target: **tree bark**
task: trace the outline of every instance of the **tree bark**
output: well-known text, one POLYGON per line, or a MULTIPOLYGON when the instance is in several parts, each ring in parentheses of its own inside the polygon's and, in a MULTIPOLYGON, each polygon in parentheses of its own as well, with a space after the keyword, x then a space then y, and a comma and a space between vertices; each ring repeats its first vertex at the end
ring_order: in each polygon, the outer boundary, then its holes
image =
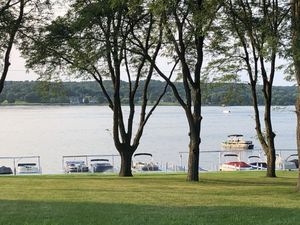
MULTIPOLYGON (((296 103, 296 108, 297 124, 296 134, 297 140, 297 146, 298 158, 298 162, 300 162, 300 83, 298 83, 298 93, 296 103)), ((300 168, 299 166, 298 174, 297 191, 300 192, 300 168)), ((298 71, 298 75, 300 79, 300 74, 298 71)))
POLYGON ((201 122, 202 118, 201 113, 201 90, 200 85, 198 85, 194 88, 192 92, 193 111, 192 115, 190 110, 186 110, 187 118, 189 122, 190 133, 189 136, 190 136, 189 151, 188 170, 187 181, 199 181, 199 162, 200 146, 201 140, 200 136, 201 128, 201 122))
POLYGON ((276 166, 276 154, 274 141, 275 137, 275 133, 273 131, 271 119, 271 97, 270 97, 265 100, 266 101, 265 112, 265 116, 264 121, 265 119, 266 135, 267 147, 268 148, 264 149, 266 154, 267 154, 267 172, 266 176, 269 177, 276 177, 276 170, 275 172, 276 166))
POLYGON ((276 177, 275 166, 276 166, 275 162, 276 164, 276 158, 275 149, 269 149, 269 151, 267 157, 267 172, 266 176, 269 177, 276 177))
POLYGON ((271 116, 270 112, 271 106, 268 102, 269 102, 269 100, 265 98, 265 102, 266 102, 264 119, 265 123, 266 131, 266 137, 262 132, 260 120, 260 116, 258 106, 256 90, 256 83, 251 83, 252 96, 253 104, 255 115, 256 131, 258 138, 263 150, 265 153, 267 157, 267 171, 266 176, 269 177, 276 177, 276 170, 275 172, 276 164, 276 156, 274 140, 275 136, 272 129, 271 116))
POLYGON ((119 176, 124 177, 131 177, 132 175, 132 169, 131 171, 132 164, 132 160, 133 150, 132 152, 129 146, 124 146, 120 149, 117 150, 119 151, 121 158, 121 166, 119 174, 119 176))
MULTIPOLYGON (((298 92, 296 104, 297 127, 297 144, 298 160, 300 163, 300 17, 300 0, 291 0, 292 12, 292 41, 293 55, 295 70, 295 74, 297 82, 298 88, 298 92)), ((298 192, 300 192, 300 168, 299 166, 297 189, 298 192)))
POLYGON ((199 144, 196 143, 199 143, 199 137, 190 137, 189 152, 188 166, 188 170, 187 181, 199 181, 199 144))

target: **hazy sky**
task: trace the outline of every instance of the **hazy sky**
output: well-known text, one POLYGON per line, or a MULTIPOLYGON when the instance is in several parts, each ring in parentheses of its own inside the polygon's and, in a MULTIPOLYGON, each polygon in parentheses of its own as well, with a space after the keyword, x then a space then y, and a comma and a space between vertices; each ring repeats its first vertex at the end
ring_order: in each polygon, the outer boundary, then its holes
MULTIPOLYGON (((20 55, 18 51, 14 49, 12 52, 11 57, 11 64, 7 78, 7 81, 19 81, 32 80, 36 80, 39 76, 32 71, 27 71, 25 67, 25 63, 24 59, 20 57, 20 55)), ((295 85, 295 82, 288 82, 284 80, 284 76, 281 72, 277 72, 277 73, 274 80, 274 86, 290 86, 295 85)), ((246 81, 247 77, 245 75, 244 81, 246 81)))
MULTIPOLYGON (((32 80, 36 80, 39 76, 32 71, 27 71, 25 67, 25 63, 24 59, 21 58, 19 53, 17 50, 13 49, 11 56, 11 64, 6 81, 19 81, 32 80)), ((57 3, 58 3, 54 8, 54 17, 61 16, 65 14, 68 8, 68 2, 58 0, 57 3)), ((277 86, 290 86, 295 85, 296 82, 288 82, 284 80, 284 76, 282 72, 277 72, 277 73, 274 80, 274 85, 277 86)), ((246 75, 241 79, 246 82, 247 82, 247 76, 246 75)), ((165 62, 160 62, 159 65, 167 65, 167 63, 165 62)), ((172 69, 170 69, 165 66, 166 67, 165 71, 168 71, 172 69)))

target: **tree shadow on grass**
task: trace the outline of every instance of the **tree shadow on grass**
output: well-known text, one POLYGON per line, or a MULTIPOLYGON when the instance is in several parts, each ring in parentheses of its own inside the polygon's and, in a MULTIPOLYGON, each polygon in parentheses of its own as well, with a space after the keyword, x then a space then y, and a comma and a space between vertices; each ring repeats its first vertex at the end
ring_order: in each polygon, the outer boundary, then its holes
POLYGON ((300 208, 273 208, 269 207, 229 206, 207 206, 184 207, 184 201, 182 207, 175 207, 151 206, 146 203, 142 205, 132 204, 114 204, 102 203, 80 202, 58 202, 26 201, 12 201, 2 200, 0 203, 0 209, 1 213, 0 220, 0 225, 128 225, 222 225, 292 225, 299 224, 300 218, 300 208))

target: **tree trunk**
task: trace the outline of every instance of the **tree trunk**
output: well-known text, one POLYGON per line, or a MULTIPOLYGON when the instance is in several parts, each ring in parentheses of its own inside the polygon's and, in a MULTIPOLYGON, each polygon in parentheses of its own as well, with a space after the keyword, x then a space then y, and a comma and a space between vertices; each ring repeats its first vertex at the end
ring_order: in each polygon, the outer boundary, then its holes
POLYGON ((22 0, 20 2, 19 10, 20 9, 18 17, 15 21, 15 24, 13 24, 10 30, 8 42, 6 46, 6 49, 4 58, 3 69, 0 79, 0 93, 1 93, 4 87, 4 83, 10 66, 11 65, 10 60, 10 56, 11 52, 14 42, 16 35, 21 25, 23 17, 24 12, 25 2, 26 1, 22 0))
MULTIPOLYGON (((296 107, 297 123, 297 144, 298 158, 298 162, 300 162, 300 84, 298 84, 298 94, 296 103, 296 107)), ((297 187, 297 191, 300 192, 300 167, 299 165, 298 178, 297 187)))
POLYGON ((271 149, 269 148, 267 156, 267 172, 266 176, 269 177, 276 177, 275 166, 276 168, 276 158, 275 149, 271 149))
POLYGON ((187 181, 199 181, 199 156, 200 146, 201 138, 200 140, 201 122, 202 118, 201 113, 201 94, 200 83, 197 88, 192 91, 193 112, 192 114, 190 110, 186 110, 186 113, 189 125, 190 132, 189 134, 190 138, 189 151, 188 172, 187 181))
POLYGON ((266 176, 269 177, 276 177, 276 170, 275 172, 276 166, 276 154, 274 141, 275 137, 275 133, 273 131, 271 119, 271 97, 267 98, 269 99, 266 99, 265 113, 265 117, 266 137, 267 144, 268 146, 265 152, 266 152, 267 156, 267 172, 266 176))
POLYGON ((197 138, 190 137, 189 151, 188 170, 187 181, 199 181, 199 144, 199 140, 193 140, 197 138))
MULTIPOLYGON (((292 12, 292 43, 293 55, 295 70, 295 74, 297 82, 298 88, 298 92, 296 104, 297 125, 297 145, 298 159, 300 163, 300 17, 299 19, 300 13, 300 0, 291 0, 292 12)), ((297 191, 300 192, 300 168, 299 166, 298 178, 297 191)))
POLYGON ((120 177, 130 177, 132 176, 132 172, 131 168, 132 164, 132 157, 133 153, 127 149, 125 148, 124 147, 121 151, 119 150, 121 158, 121 166, 119 174, 120 177))

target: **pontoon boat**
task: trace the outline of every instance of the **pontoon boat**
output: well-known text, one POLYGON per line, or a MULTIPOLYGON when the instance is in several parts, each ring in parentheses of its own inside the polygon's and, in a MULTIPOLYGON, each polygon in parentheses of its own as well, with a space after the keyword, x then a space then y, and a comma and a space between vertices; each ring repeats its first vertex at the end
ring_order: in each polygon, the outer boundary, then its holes
POLYGON ((152 160, 152 154, 148 153, 138 153, 133 155, 135 159, 138 156, 146 156, 151 157, 151 161, 147 162, 145 162, 139 161, 133 164, 132 169, 136 171, 160 171, 159 167, 156 162, 155 164, 152 160))
POLYGON ((109 163, 109 160, 107 159, 91 159, 90 162, 90 171, 93 172, 102 172, 113 171, 113 165, 109 163))
POLYGON ((65 167, 65 171, 66 173, 81 172, 88 172, 89 170, 84 161, 80 160, 77 160, 73 161, 66 161, 65 167))
POLYGON ((249 165, 254 169, 259 170, 266 170, 267 168, 267 163, 261 160, 260 156, 254 155, 250 156, 248 158, 249 165))
POLYGON ((33 174, 40 173, 39 167, 38 167, 36 163, 18 163, 16 171, 17 174, 33 174))
POLYGON ((248 141, 244 140, 243 135, 239 134, 231 134, 233 135, 228 135, 228 140, 223 142, 222 144, 222 148, 227 149, 244 150, 249 149, 253 149, 254 147, 252 141, 248 141))
POLYGON ((239 171, 250 170, 254 169, 250 165, 245 162, 241 161, 240 160, 237 154, 226 154, 225 153, 224 158, 226 158, 226 159, 230 157, 235 159, 235 161, 228 161, 224 163, 220 166, 220 171, 239 171))
POLYGON ((2 166, 0 168, 0 174, 12 174, 13 173, 11 168, 10 167, 2 166))

